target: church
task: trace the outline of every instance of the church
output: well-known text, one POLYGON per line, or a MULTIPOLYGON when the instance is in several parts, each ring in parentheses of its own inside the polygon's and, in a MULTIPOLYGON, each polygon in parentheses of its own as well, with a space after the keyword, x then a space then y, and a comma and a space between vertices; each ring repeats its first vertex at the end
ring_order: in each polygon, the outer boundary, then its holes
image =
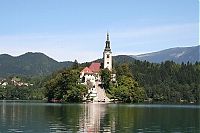
MULTIPOLYGON (((80 73, 80 79, 81 83, 89 86, 91 88, 88 91, 89 97, 93 99, 95 101, 109 101, 109 100, 106 96, 105 91, 104 89, 100 87, 101 81, 100 73, 101 69, 109 69, 112 73, 112 56, 111 45, 109 37, 109 33, 107 33, 107 36, 105 44, 106 44, 103 53, 103 64, 96 62, 92 62, 90 66, 89 67, 85 67, 80 73)), ((111 77, 112 77, 112 81, 115 80, 115 74, 112 74, 111 77)))

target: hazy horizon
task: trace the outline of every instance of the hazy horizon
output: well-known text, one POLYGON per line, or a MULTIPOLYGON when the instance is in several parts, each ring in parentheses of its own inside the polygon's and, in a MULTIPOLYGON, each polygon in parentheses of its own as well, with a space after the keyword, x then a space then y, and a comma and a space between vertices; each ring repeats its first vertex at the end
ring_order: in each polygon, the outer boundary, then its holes
MULTIPOLYGON (((57 60, 53 57, 52 57, 45 53, 41 52, 34 51, 34 52, 27 51, 27 52, 17 55, 13 55, 6 53, 4 53, 0 54, 0 55, 7 54, 13 57, 17 57, 23 55, 27 53, 40 53, 44 54, 49 57, 59 62, 72 61, 72 62, 78 59, 70 60, 60 60, 62 61, 58 60, 57 60)), ((137 56, 141 55, 146 54, 157 52, 161 51, 163 50, 159 50, 157 51, 153 51, 145 53, 133 54, 129 54, 125 53, 125 54, 122 53, 113 55, 113 56, 124 55, 131 56, 129 55, 137 56)), ((80 63, 89 62, 94 61, 92 60, 87 60, 82 62, 77 61, 80 63)), ((192 47, 196 47, 200 45, 195 45, 197 46, 191 46, 179 47, 181 48, 192 47)), ((104 57, 100 57, 93 60, 99 59, 104 57)), ((168 48, 166 49, 162 49, 165 50, 170 49, 172 48, 168 48)), ((175 48, 180 48, 178 47, 172 47, 175 48)))
POLYGON ((104 0, 100 1, 94 1, 90 0, 82 1, 78 0, 72 1, 58 0, 60 1, 48 0, 39 1, 41 0, 28 1, 24 0, 15 0, 11 1, 2 0, 0 3, 0 13, 1 17, 0 26, 0 54, 8 54, 14 56, 18 56, 28 52, 41 52, 58 61, 73 61, 76 59, 80 62, 84 62, 91 61, 98 58, 102 58, 102 53, 104 49, 107 30, 110 34, 111 44, 113 55, 135 55, 153 52, 175 47, 187 47, 199 45, 199 0, 175 0, 171 1, 167 0, 153 0, 149 1, 145 0, 135 1, 137 0, 118 1, 112 0, 108 1, 104 0))

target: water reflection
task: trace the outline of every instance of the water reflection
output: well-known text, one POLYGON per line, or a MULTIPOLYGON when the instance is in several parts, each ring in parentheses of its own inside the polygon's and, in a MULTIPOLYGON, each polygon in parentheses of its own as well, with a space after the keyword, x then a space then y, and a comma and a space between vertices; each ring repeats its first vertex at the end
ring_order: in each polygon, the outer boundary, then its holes
POLYGON ((87 132, 85 133, 94 132, 136 132, 144 133, 147 132, 183 132, 187 133, 198 132, 200 131, 200 121, 199 123, 200 115, 200 106, 177 106, 179 107, 171 106, 145 105, 136 105, 100 104, 52 104, 44 103, 24 102, 2 101, 0 103, 0 133, 15 132, 36 133, 75 132, 87 132))
POLYGON ((86 133, 95 132, 110 132, 111 130, 111 126, 107 123, 105 123, 110 121, 106 118, 106 116, 108 105, 109 104, 67 104, 69 105, 55 106, 50 106, 47 108, 45 108, 45 112, 47 115, 46 119, 48 119, 49 124, 50 132, 65 132, 63 131, 70 132, 88 132, 86 133))
POLYGON ((106 111, 108 107, 108 104, 96 104, 90 103, 92 104, 85 104, 84 107, 82 115, 79 120, 80 120, 80 131, 83 132, 108 132, 112 131, 110 130, 110 126, 109 125, 105 125, 105 121, 104 121, 105 119, 106 111))

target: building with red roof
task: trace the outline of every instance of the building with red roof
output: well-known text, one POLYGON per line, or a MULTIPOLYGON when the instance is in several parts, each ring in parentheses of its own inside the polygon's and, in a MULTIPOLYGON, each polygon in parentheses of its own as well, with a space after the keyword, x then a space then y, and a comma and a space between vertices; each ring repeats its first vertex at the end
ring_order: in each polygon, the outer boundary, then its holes
MULTIPOLYGON (((88 95, 93 99, 99 101, 97 100, 102 100, 101 95, 100 95, 102 90, 101 89, 97 91, 98 87, 99 89, 99 84, 101 84, 101 80, 100 75, 101 68, 108 69, 111 71, 112 71, 112 54, 110 44, 109 35, 107 32, 107 36, 106 45, 103 54, 103 66, 101 66, 101 63, 99 63, 95 62, 91 63, 89 67, 85 67, 80 73, 80 77, 81 83, 86 85, 90 86, 90 89, 88 91, 88 95), (100 94, 97 95, 97 92, 100 93, 100 94)), ((111 80, 114 81, 113 78, 114 80, 116 76, 113 73, 112 75, 111 74, 112 78, 111 80)), ((105 96, 106 98, 106 93, 105 96)), ((104 99, 105 101, 105 98, 104 99)))
POLYGON ((86 67, 81 71, 81 73, 85 73, 92 74, 93 72, 90 68, 86 67))
POLYGON ((102 63, 97 63, 93 62, 89 67, 90 70, 94 73, 99 73, 100 72, 101 64, 102 63))
POLYGON ((99 73, 101 69, 100 70, 101 66, 101 65, 102 64, 98 63, 93 62, 89 67, 90 68, 86 67, 80 72, 80 78, 84 84, 85 83, 88 81, 88 80, 94 84, 95 84, 95 81, 100 79, 99 73))

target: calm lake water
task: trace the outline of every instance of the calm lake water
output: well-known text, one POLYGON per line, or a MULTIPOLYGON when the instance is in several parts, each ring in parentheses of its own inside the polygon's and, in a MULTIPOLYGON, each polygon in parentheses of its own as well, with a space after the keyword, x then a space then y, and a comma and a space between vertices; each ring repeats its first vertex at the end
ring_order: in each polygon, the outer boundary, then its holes
POLYGON ((61 104, 39 103, 31 101, 22 101, 24 102, 16 101, 0 101, 0 133, 10 133, 14 132, 21 133, 19 132, 30 133, 50 133, 79 132, 115 132, 124 133, 128 132, 139 133, 147 133, 145 132, 157 133, 161 132, 166 133, 172 132, 173 133, 200 133, 200 105, 145 105, 123 104, 61 104))

